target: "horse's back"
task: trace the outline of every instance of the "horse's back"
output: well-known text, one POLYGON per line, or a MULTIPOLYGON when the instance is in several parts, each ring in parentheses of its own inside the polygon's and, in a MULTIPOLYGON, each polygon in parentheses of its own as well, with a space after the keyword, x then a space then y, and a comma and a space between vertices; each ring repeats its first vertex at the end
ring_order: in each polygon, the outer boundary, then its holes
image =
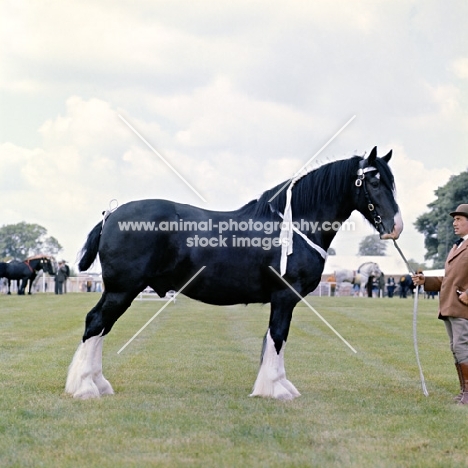
POLYGON ((4 265, 6 265, 4 274, 7 278, 12 280, 21 279, 26 276, 29 271, 24 263, 16 260, 14 260, 4 265))

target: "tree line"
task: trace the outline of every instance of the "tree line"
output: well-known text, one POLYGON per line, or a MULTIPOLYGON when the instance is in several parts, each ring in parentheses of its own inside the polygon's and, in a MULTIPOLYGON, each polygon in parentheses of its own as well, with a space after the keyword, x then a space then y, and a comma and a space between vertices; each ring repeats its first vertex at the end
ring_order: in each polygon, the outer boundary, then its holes
POLYGON ((56 238, 52 236, 47 236, 47 229, 37 224, 23 222, 15 224, 11 224, 0 227, 0 257, 3 261, 18 260, 23 260, 39 253, 55 256, 62 250, 62 247, 56 238))

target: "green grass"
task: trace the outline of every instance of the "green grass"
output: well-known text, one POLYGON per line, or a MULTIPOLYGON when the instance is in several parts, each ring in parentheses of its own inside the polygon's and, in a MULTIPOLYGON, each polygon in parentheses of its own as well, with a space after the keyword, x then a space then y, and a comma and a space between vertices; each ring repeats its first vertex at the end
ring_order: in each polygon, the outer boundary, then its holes
POLYGON ((355 356, 305 305, 296 307, 286 350, 286 374, 303 395, 291 403, 248 397, 256 376, 263 335, 268 323, 269 306, 212 307, 183 298, 170 305, 118 356, 117 352, 161 306, 160 302, 135 302, 104 342, 103 370, 117 394, 97 400, 77 401, 63 393, 67 369, 83 331, 85 313, 97 302, 99 294, 79 294, 0 297, 0 466, 35 467, 180 467, 465 467, 468 463, 468 408, 455 405, 450 401, 458 389, 455 369, 449 352, 444 326, 436 317, 437 301, 421 299, 418 323, 420 356, 430 396, 422 395, 412 341, 412 301, 398 299, 308 298, 312 305, 359 351, 355 356))

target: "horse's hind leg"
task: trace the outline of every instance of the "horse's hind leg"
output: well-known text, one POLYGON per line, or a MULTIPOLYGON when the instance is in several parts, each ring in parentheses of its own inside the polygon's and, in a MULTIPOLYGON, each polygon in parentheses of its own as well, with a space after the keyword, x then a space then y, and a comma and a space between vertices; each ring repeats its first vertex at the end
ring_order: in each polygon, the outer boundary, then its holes
POLYGON ((82 342, 78 348, 69 367, 65 391, 77 398, 84 399, 93 398, 114 393, 111 385, 102 374, 102 350, 104 337, 111 329, 116 320, 121 316, 130 305, 136 294, 104 292, 99 302, 88 314, 86 318, 86 327, 82 342))
POLYGON ((96 398, 102 395, 114 393, 112 387, 102 374, 102 355, 103 335, 98 335, 90 338, 79 345, 68 371, 65 391, 77 398, 83 399, 96 398))

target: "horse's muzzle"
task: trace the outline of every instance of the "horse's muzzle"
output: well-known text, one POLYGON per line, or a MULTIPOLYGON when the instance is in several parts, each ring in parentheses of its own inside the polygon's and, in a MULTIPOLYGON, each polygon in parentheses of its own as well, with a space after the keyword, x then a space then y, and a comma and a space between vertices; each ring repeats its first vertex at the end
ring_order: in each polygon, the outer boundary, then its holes
POLYGON ((391 233, 385 233, 380 236, 380 238, 384 240, 393 239, 395 240, 398 239, 403 229, 403 223, 400 212, 399 211, 395 214, 394 219, 394 224, 393 229, 391 233))

